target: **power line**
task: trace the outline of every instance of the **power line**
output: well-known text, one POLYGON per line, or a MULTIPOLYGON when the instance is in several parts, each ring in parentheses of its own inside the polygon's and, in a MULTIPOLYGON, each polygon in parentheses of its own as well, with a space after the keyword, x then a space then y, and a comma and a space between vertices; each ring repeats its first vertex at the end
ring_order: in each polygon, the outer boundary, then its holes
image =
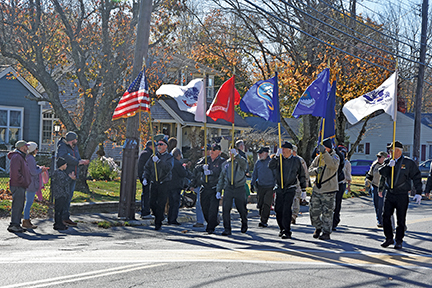
POLYGON ((390 72, 394 72, 394 70, 390 70, 387 68, 378 64, 372 62, 368 60, 361 57, 355 55, 335 46, 324 41, 304 31, 299 28, 292 25, 283 19, 269 12, 248 0, 243 0, 253 6, 257 9, 274 18, 277 19, 290 27, 326 45, 331 47, 341 52, 346 54, 363 61, 374 66, 380 67, 380 68, 390 72))

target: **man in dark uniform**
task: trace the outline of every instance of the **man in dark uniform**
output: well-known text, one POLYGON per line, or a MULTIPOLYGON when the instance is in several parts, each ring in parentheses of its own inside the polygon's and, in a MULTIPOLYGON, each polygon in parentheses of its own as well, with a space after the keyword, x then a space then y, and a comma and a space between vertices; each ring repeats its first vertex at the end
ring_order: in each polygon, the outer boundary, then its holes
POLYGON ((155 216, 155 230, 160 230, 164 219, 164 211, 169 189, 170 189, 169 185, 172 178, 172 171, 174 164, 174 159, 172 155, 167 152, 168 144, 167 139, 163 138, 157 142, 157 148, 158 152, 148 160, 144 168, 143 183, 144 187, 150 184, 150 206, 155 216), (157 179, 156 181, 155 166, 155 162, 157 169, 157 179))
MULTIPOLYGON (((150 214, 150 189, 149 185, 144 186, 143 184, 142 186, 141 203, 141 218, 144 219, 151 219, 155 218, 150 214)), ((142 185, 143 179, 144 167, 148 160, 150 158, 153 153, 152 146, 152 141, 147 141, 145 149, 142 152, 139 157, 138 164, 138 176, 142 185)))
POLYGON ((291 239, 291 232, 290 228, 292 216, 292 206, 297 187, 297 183, 299 180, 302 192, 305 192, 306 187, 305 172, 299 158, 292 155, 293 144, 286 142, 282 146, 282 148, 278 148, 276 156, 271 159, 269 163, 269 168, 273 170, 275 174, 276 184, 276 198, 275 209, 277 222, 280 229, 279 236, 283 239, 291 239), (281 180, 280 157, 282 157, 283 189, 281 185, 281 180))
POLYGON ((207 223, 206 231, 210 234, 213 234, 215 229, 218 224, 219 201, 216 197, 216 188, 220 173, 221 173, 222 165, 225 159, 220 156, 221 152, 221 146, 218 144, 213 144, 210 148, 210 156, 207 156, 207 164, 205 164, 205 159, 204 157, 199 160, 195 168, 195 177, 194 181, 191 185, 195 187, 195 183, 199 183, 202 187, 200 191, 201 205, 204 217, 207 223))
POLYGON ((395 249, 402 249, 402 245, 405 229, 406 217, 409 201, 409 197, 408 193, 411 189, 411 181, 412 181, 417 192, 413 199, 420 205, 422 192, 421 173, 416 164, 413 160, 402 155, 403 150, 403 146, 401 142, 397 141, 395 143, 395 148, 394 152, 392 143, 387 146, 394 159, 386 159, 379 171, 379 172, 385 181, 381 181, 383 187, 387 191, 384 202, 383 215, 383 228, 386 239, 381 245, 383 247, 387 247, 394 244, 393 235, 393 230, 391 221, 391 217, 396 209, 397 223, 395 241, 396 239, 395 249), (392 167, 394 167, 393 182, 393 189, 391 185, 392 177, 392 167))

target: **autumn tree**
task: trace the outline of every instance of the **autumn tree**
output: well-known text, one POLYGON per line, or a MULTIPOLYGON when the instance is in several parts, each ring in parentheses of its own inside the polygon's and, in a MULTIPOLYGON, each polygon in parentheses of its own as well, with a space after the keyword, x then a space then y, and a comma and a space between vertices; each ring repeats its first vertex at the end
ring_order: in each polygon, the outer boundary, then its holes
MULTIPOLYGON (((0 51, 3 56, 15 60, 23 74, 27 72, 41 84, 44 90, 45 101, 49 102, 67 130, 75 131, 79 136, 79 148, 82 158, 90 158, 97 146, 107 138, 105 132, 111 125, 111 117, 118 100, 131 80, 130 78, 135 36, 135 28, 137 21, 138 1, 122 2, 107 0, 90 1, 80 0, 63 1, 57 0, 31 0, 25 1, 8 0, 0 2, 0 51), (76 110, 67 110, 62 100, 62 93, 71 93, 76 96, 76 110), (67 88, 71 82, 73 89, 67 88)), ((171 40, 169 34, 176 25, 175 17, 183 8, 182 2, 173 0, 155 1, 151 40, 153 46, 163 45, 171 40)), ((87 169, 81 169, 80 180, 77 184, 77 189, 87 190, 88 186, 85 182, 87 169)), ((153 71, 152 76, 156 77, 157 73, 153 71)))

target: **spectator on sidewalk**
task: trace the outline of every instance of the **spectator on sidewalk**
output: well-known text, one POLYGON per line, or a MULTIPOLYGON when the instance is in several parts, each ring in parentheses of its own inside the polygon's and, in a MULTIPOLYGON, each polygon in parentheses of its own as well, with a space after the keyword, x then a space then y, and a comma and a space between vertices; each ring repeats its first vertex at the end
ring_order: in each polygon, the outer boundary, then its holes
MULTIPOLYGON (((152 219, 155 217, 154 216, 150 214, 150 185, 143 185, 142 186, 141 203, 141 218, 144 219, 152 219)), ((147 141, 145 149, 142 151, 139 157, 138 164, 138 176, 141 183, 142 184, 143 184, 143 181, 144 167, 148 160, 152 156, 153 152, 152 147, 152 141, 150 140, 148 141, 147 141)))
POLYGON ((313 233, 313 237, 323 240, 330 240, 330 235, 332 231, 333 219, 333 215, 335 204, 335 196, 339 188, 337 174, 340 161, 339 157, 334 150, 332 142, 330 138, 324 140, 322 146, 320 143, 318 150, 321 154, 316 156, 309 168, 310 176, 317 176, 313 186, 313 190, 310 202, 310 216, 312 225, 315 227, 315 232, 313 233))
POLYGON ((275 186, 276 194, 276 198, 275 209, 277 222, 280 229, 279 236, 283 239, 291 239, 291 228, 290 228, 292 217, 292 206, 295 195, 298 181, 300 185, 302 192, 304 198, 306 193, 306 189, 305 172, 302 166, 301 161, 298 157, 292 155, 293 146, 290 142, 285 142, 280 149, 279 147, 276 154, 270 161, 269 166, 275 173, 276 187, 275 186), (282 159, 283 189, 281 183, 281 163, 280 156, 282 159))
POLYGON ((77 223, 71 220, 69 211, 70 209, 71 200, 72 200, 76 184, 76 180, 79 174, 79 166, 84 165, 88 165, 90 161, 85 159, 81 159, 78 148, 78 137, 76 133, 72 131, 66 133, 65 137, 62 137, 59 141, 57 149, 57 159, 61 157, 68 163, 65 173, 69 175, 72 172, 74 172, 75 177, 69 186, 69 197, 67 200, 67 207, 64 211, 63 220, 65 225, 72 226, 77 226, 77 223))
POLYGON ((40 189, 41 185, 40 181, 42 181, 40 178, 41 173, 48 170, 50 168, 43 166, 38 166, 36 162, 35 157, 38 151, 38 147, 37 143, 33 142, 28 142, 28 154, 26 158, 31 176, 31 182, 29 186, 26 191, 26 201, 24 210, 24 214, 22 227, 29 229, 36 229, 38 226, 33 224, 30 219, 30 211, 37 191, 40 189))
MULTIPOLYGON (((298 181, 297 184, 295 196, 293 202, 292 209, 292 213, 291 224, 296 224, 296 220, 299 214, 300 210, 300 205, 301 201, 305 201, 306 199, 306 194, 302 192, 300 181, 298 181)), ((294 145, 293 146, 292 154, 300 159, 303 168, 305 172, 306 187, 308 187, 310 179, 310 178, 306 162, 305 161, 302 157, 297 154, 297 147, 298 146, 294 145)))
POLYGON ((167 151, 168 147, 167 139, 163 138, 158 140, 157 147, 158 152, 148 160, 144 168, 143 185, 145 186, 150 185, 150 206, 155 217, 155 230, 160 230, 164 219, 164 214, 165 206, 169 191, 172 178, 172 171, 174 164, 174 157, 167 151), (157 180, 156 177, 155 169, 157 169, 157 180))
POLYGON ((219 177, 216 189, 216 198, 221 199, 222 190, 224 190, 223 207, 223 220, 224 230, 222 233, 223 236, 231 235, 231 217, 230 213, 233 205, 233 200, 235 200, 235 205, 240 215, 242 224, 241 229, 241 233, 246 233, 248 228, 247 219, 247 213, 245 191, 246 176, 244 171, 245 171, 247 162, 246 159, 241 156, 235 148, 231 148, 230 153, 231 157, 222 164, 222 170, 219 177), (233 174, 231 169, 233 164, 233 174))
POLYGON ((251 180, 251 190, 257 190, 257 208, 259 209, 260 221, 258 226, 263 228, 268 227, 268 221, 270 214, 271 207, 273 199, 273 189, 275 185, 275 179, 273 171, 268 167, 270 162, 269 151, 269 147, 262 147, 257 151, 258 155, 258 159, 255 164, 251 180))
POLYGON ((10 232, 15 233, 19 233, 26 232, 25 228, 21 227, 21 219, 24 206, 25 196, 25 191, 31 183, 31 176, 26 159, 28 149, 28 145, 26 141, 20 139, 15 145, 16 149, 8 153, 8 157, 10 160, 10 180, 9 185, 12 196, 11 219, 10 226, 6 229, 10 232))
POLYGON ((68 229, 68 225, 65 224, 63 216, 65 212, 68 208, 68 203, 70 194, 70 186, 76 178, 74 171, 72 171, 67 175, 67 163, 65 159, 60 156, 57 161, 57 169, 53 172, 51 180, 51 191, 55 201, 54 214, 54 221, 53 230, 64 230, 68 229))
POLYGON ((366 176, 365 183, 365 187, 371 187, 371 191, 376 215, 377 225, 379 228, 383 227, 382 216, 384 199, 386 194, 386 190, 379 194, 379 186, 380 180, 381 174, 380 176, 379 169, 384 165, 384 161, 388 156, 387 152, 381 151, 376 155, 377 159, 372 164, 366 176))

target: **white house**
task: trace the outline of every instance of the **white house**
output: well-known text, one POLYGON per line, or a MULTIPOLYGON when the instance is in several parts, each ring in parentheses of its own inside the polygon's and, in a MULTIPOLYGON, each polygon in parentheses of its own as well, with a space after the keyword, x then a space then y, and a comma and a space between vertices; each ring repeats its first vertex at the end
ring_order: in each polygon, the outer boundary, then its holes
MULTIPOLYGON (((386 151, 386 144, 393 141, 393 122, 389 114, 382 113, 368 121, 365 134, 363 140, 361 141, 351 159, 362 159, 375 160, 376 154, 380 151, 386 151)), ((396 135, 395 139, 400 141, 404 146, 404 155, 412 157, 413 153, 414 119, 412 114, 405 114, 401 112, 397 112, 396 131, 396 135)), ((432 127, 425 124, 427 120, 422 118, 420 142, 420 161, 423 161, 432 158, 432 127)), ((364 121, 361 121, 354 125, 349 125, 345 132, 351 145, 356 140, 363 125, 364 121)), ((425 119, 426 114, 421 116, 425 119)))

